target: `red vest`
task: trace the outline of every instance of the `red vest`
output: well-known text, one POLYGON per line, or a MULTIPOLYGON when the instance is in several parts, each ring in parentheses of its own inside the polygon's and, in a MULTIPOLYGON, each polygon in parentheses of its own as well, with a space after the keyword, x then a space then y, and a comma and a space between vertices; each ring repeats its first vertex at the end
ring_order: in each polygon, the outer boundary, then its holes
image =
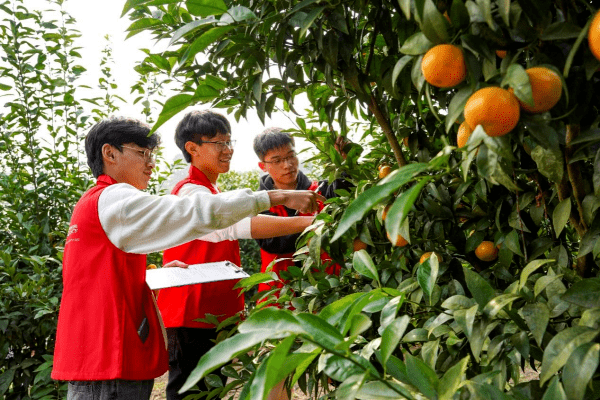
POLYGON ((105 174, 97 179, 97 185, 86 192, 74 208, 66 241, 63 262, 63 280, 64 286, 59 315, 52 378, 58 380, 110 380, 114 379, 145 380, 160 376, 168 370, 168 354, 153 296, 145 281, 146 269, 146 255, 125 253, 111 243, 101 225, 98 213, 98 200, 101 193, 106 187, 117 182, 105 174), (142 343, 137 331, 144 318, 148 319, 149 331, 146 341, 142 343))
MULTIPOLYGON (((166 327, 214 328, 215 325, 194 321, 194 319, 205 318, 205 314, 212 314, 218 316, 219 322, 244 310, 244 297, 240 289, 232 289, 238 280, 224 281, 170 288, 160 290, 158 298, 158 304, 166 327)), ((163 255, 163 263, 179 260, 189 264, 205 263, 223 261, 229 261, 241 267, 241 263, 238 240, 214 243, 199 240, 195 240, 165 251, 163 255)), ((172 194, 177 194, 183 185, 190 183, 207 187, 214 195, 219 192, 211 183, 203 172, 191 165, 188 178, 181 181, 173 188, 172 194)))
MULTIPOLYGON (((261 272, 266 272, 268 266, 276 259, 286 259, 276 262, 271 269, 272 272, 276 272, 278 277, 280 277, 280 271, 287 271, 288 267, 294 265, 293 256, 294 253, 280 254, 273 254, 261 249, 261 272)), ((322 251, 321 254, 322 263, 329 266, 326 267, 326 273, 331 274, 339 275, 341 268, 338 264, 331 263, 332 260, 326 252, 322 251)), ((270 282, 266 283, 260 283, 258 287, 258 292, 270 290, 274 287, 282 288, 283 284, 279 282, 270 282)), ((289 216, 286 209, 283 205, 272 206, 269 211, 281 217, 287 217, 289 216)), ((318 186, 318 181, 314 181, 307 190, 315 190, 318 186)), ((325 207, 320 201, 319 204, 318 213, 325 207)), ((302 215, 313 215, 311 214, 299 214, 302 215)))

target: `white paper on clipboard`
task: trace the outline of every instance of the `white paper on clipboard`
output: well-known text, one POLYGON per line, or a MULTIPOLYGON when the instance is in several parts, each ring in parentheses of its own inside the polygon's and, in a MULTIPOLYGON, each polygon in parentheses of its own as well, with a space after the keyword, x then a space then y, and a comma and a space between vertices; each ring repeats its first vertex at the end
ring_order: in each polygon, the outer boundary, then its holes
POLYGON ((186 268, 174 267, 146 270, 146 281, 151 290, 173 287, 183 286, 201 283, 240 279, 245 278, 249 276, 243 269, 228 261, 198 264, 193 264, 186 268))

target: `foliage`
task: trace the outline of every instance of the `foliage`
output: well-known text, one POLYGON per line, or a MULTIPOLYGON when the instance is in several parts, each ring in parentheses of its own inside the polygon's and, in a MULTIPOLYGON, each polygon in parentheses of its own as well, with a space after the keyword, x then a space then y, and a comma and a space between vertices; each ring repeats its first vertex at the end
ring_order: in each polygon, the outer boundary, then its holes
MULTIPOLYGON (((181 81, 180 93, 167 100, 155 127, 190 105, 200 102, 234 110, 240 118, 253 109, 262 119, 280 106, 293 113, 295 98, 305 94, 313 107, 305 118, 297 117, 298 131, 320 150, 314 158, 332 178, 344 173, 356 185, 353 193, 341 193, 317 219, 324 222, 304 237, 297 257, 305 262, 303 269, 289 269, 286 300, 297 310, 259 309, 238 327, 240 332, 218 345, 202 359, 188 385, 236 356, 244 368, 233 386, 246 384, 239 398, 264 398, 269 389, 284 377, 306 390, 341 399, 441 398, 574 399, 598 398, 598 267, 600 220, 600 159, 598 127, 599 64, 585 41, 589 22, 595 12, 591 2, 508 0, 447 1, 417 0, 263 1, 168 1, 128 0, 123 11, 132 19, 131 34, 147 31, 172 45, 163 53, 149 55, 143 65, 181 81), (564 86, 561 99, 550 111, 536 115, 521 111, 518 124, 508 136, 489 137, 481 126, 475 127, 465 147, 457 151, 455 136, 467 100, 475 91, 490 86, 509 88, 522 102, 531 104, 534 94, 525 68, 544 65, 558 73, 564 86), (425 81, 420 67, 424 52, 441 42, 461 46, 467 64, 467 80, 450 90, 432 87, 425 81), (360 142, 348 146, 346 160, 332 146, 338 128, 342 134, 357 130, 360 142), (346 266, 339 277, 321 274, 321 249, 346 266), (484 262, 476 258, 473 251, 485 239, 500 247, 497 261, 484 262), (381 162, 397 166, 397 170, 379 182, 374 174, 381 162), (522 369, 527 365, 540 371, 539 379, 521 383, 522 369), (403 248, 392 247, 385 237, 400 234, 411 243, 403 248), (357 236, 370 247, 353 254, 350 245, 357 236), (430 250, 440 254, 420 263, 421 254, 430 250), (392 204, 384 223, 380 215, 387 204, 392 204), (272 352, 256 352, 266 341, 272 352), (503 59, 496 57, 496 50, 508 51, 503 59)), ((273 277, 258 274, 243 283, 247 287, 273 277)))

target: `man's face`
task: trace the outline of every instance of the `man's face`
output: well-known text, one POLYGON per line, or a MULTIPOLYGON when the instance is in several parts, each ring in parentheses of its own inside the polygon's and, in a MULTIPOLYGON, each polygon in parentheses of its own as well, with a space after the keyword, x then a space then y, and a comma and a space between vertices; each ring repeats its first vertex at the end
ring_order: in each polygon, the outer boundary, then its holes
POLYGON ((294 185, 297 183, 299 161, 296 155, 294 147, 290 144, 270 150, 265 154, 264 160, 259 163, 259 167, 265 172, 269 173, 278 187, 294 185))
POLYGON ((192 154, 192 164, 202 171, 217 175, 229 171, 234 150, 225 144, 231 141, 231 134, 218 134, 214 137, 209 139, 205 137, 200 145, 196 144, 192 154))
POLYGON ((141 147, 134 143, 126 143, 121 145, 122 151, 114 150, 115 159, 115 163, 117 170, 117 181, 130 184, 140 190, 146 189, 150 180, 155 163, 154 157, 152 150, 141 147))

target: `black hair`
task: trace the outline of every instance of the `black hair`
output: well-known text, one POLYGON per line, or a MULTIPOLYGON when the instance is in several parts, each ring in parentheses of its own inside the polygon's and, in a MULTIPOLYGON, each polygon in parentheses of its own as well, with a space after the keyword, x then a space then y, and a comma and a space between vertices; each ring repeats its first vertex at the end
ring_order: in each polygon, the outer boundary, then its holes
POLYGON ((267 152, 273 149, 283 147, 289 144, 295 147, 295 142, 293 137, 288 132, 284 132, 281 128, 274 127, 268 128, 254 138, 253 145, 254 151, 261 161, 264 161, 264 158, 267 152))
POLYGON ((104 144, 109 144, 122 151, 122 145, 126 143, 134 143, 143 148, 153 149, 160 144, 160 138, 158 134, 154 133, 150 135, 150 127, 141 121, 130 118, 122 117, 111 117, 99 122, 90 129, 85 139, 85 147, 88 165, 96 178, 104 172, 104 166, 102 152, 102 148, 104 144))
POLYGON ((189 141, 200 144, 203 139, 211 139, 220 134, 231 134, 231 127, 228 121, 223 115, 207 110, 200 111, 196 110, 188 113, 183 118, 177 125, 175 133, 175 142, 181 151, 187 163, 191 162, 191 156, 185 148, 185 144, 189 141))

